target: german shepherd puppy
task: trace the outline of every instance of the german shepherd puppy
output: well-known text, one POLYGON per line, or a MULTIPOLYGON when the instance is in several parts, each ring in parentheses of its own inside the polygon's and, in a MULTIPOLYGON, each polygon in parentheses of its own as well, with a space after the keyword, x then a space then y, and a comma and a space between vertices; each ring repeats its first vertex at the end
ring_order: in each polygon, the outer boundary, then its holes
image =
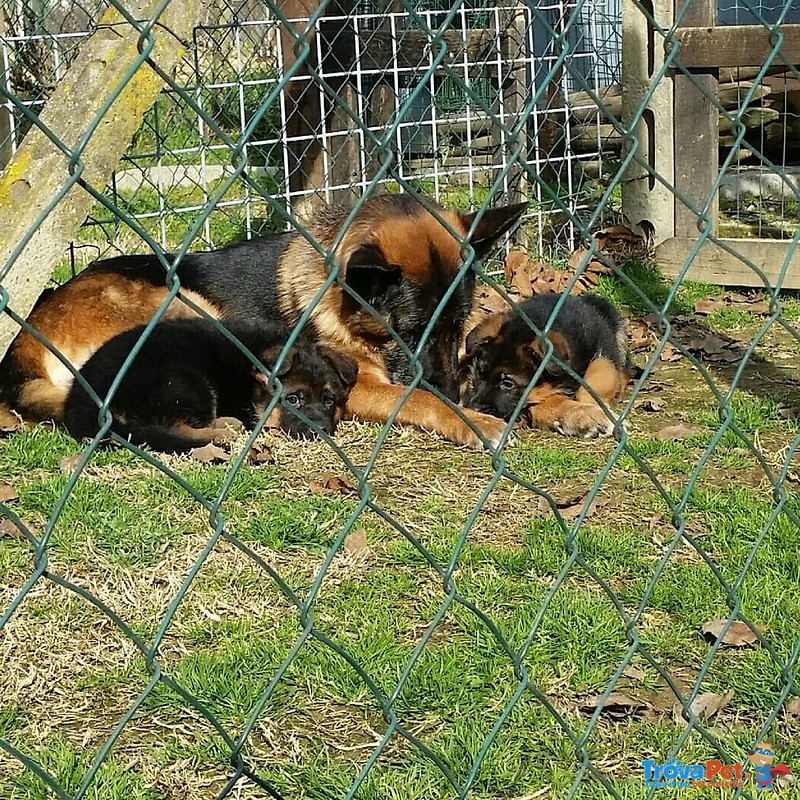
MULTIPOLYGON (((177 267, 182 290, 166 310, 165 319, 193 316, 188 300, 213 317, 228 320, 277 320, 291 329, 322 287, 334 263, 340 268, 336 279, 313 308, 310 321, 311 334, 322 343, 346 352, 359 363, 358 379, 347 401, 347 416, 373 422, 385 422, 398 404, 415 372, 387 325, 413 354, 420 347, 418 362, 424 382, 456 403, 458 399, 458 348, 472 301, 475 277, 470 271, 458 282, 424 344, 420 342, 436 308, 451 287, 462 264, 462 248, 467 237, 478 258, 486 255, 499 237, 513 227, 526 208, 525 204, 488 210, 480 217, 446 210, 427 201, 455 232, 455 236, 416 198, 408 194, 370 196, 347 226, 348 209, 324 208, 308 225, 309 239, 295 231, 269 236, 210 252, 186 254, 177 267), (323 257, 312 241, 323 247, 332 257, 323 257)), ((96 263, 45 298, 28 319, 77 369, 101 346, 122 331, 147 323, 167 295, 163 263, 153 255, 122 256, 96 263)), ((30 419, 61 418, 73 376, 58 358, 27 332, 19 334, 3 363, 0 398, 30 419)), ((481 447, 481 440, 459 414, 428 391, 413 390, 400 408, 395 420, 437 432, 457 443, 481 447)), ((462 412, 489 442, 496 445, 505 429, 505 421, 474 411, 462 412)))
MULTIPOLYGON (((240 348, 207 320, 197 318, 157 323, 126 372, 111 402, 112 430, 135 444, 166 452, 182 452, 211 442, 218 432, 217 417, 233 417, 251 429, 262 415, 272 397, 267 374, 259 370, 240 348)), ((297 437, 314 435, 314 430, 291 410, 297 409, 329 435, 334 433, 357 373, 357 363, 347 355, 298 339, 284 358, 277 374, 282 385, 281 400, 266 422, 297 437)), ((101 399, 106 396, 114 379, 144 330, 142 325, 114 337, 93 354, 79 372, 101 399)), ((271 369, 288 337, 288 332, 262 323, 231 322, 227 329, 266 366, 271 369)), ((67 397, 64 423, 75 438, 93 437, 98 431, 98 406, 76 380, 67 397)))
POLYGON ((467 406, 508 420, 548 352, 548 339, 553 351, 538 382, 528 393, 521 417, 532 425, 553 430, 568 436, 590 438, 612 434, 614 424, 589 390, 568 373, 565 364, 590 387, 607 408, 620 396, 636 369, 629 358, 626 327, 623 318, 611 303, 600 297, 588 295, 566 297, 546 337, 537 334, 519 312, 523 312, 540 332, 552 315, 561 294, 543 294, 526 299, 515 308, 490 315, 468 334, 462 366, 462 400, 467 406))

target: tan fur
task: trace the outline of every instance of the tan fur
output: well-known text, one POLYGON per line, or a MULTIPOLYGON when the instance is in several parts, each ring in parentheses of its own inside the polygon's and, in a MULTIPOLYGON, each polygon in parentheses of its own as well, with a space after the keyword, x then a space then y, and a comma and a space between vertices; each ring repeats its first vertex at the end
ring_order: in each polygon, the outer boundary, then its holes
MULTIPOLYGON (((588 366, 584 378, 585 383, 592 388, 597 396, 602 400, 605 405, 610 407, 619 397, 627 385, 629 379, 626 373, 617 369, 613 362, 604 357, 597 357, 588 366)), ((595 399, 585 387, 581 385, 576 392, 576 400, 580 402, 596 403, 595 399)))
POLYGON ((571 350, 568 340, 560 331, 551 330, 546 336, 542 337, 536 336, 533 341, 533 346, 537 353, 543 358, 549 350, 547 340, 552 344, 553 352, 553 357, 556 357, 565 362, 570 360, 571 350))
MULTIPOLYGON (((430 392, 413 389, 400 408, 395 419, 400 424, 413 425, 422 429, 436 432, 453 442, 479 448, 482 444, 479 437, 459 415, 430 392)), ((369 422, 385 422, 401 400, 408 387, 389 383, 379 372, 368 373, 369 365, 360 366, 358 379, 350 394, 347 405, 347 412, 354 418, 369 422)), ((506 427, 505 420, 463 408, 463 413, 488 440, 493 446, 498 443, 506 427)))
MULTIPOLYGON (((112 273, 99 272, 80 275, 43 302, 29 320, 79 369, 98 348, 116 334, 149 321, 166 294, 166 289, 112 273)), ((430 265, 430 247, 436 248, 443 263, 450 265, 453 277, 459 267, 461 243, 421 205, 414 215, 400 214, 391 196, 375 196, 362 206, 334 253, 340 266, 364 243, 380 246, 388 262, 400 265, 406 275, 425 281, 430 265)), ((333 283, 313 309, 312 319, 322 341, 347 352, 359 363, 359 375, 346 410, 350 416, 379 422, 385 421, 406 387, 391 385, 379 347, 380 341, 391 337, 367 312, 343 313, 343 291, 333 283)), ((72 377, 68 369, 47 359, 55 358, 32 337, 24 334, 14 344, 16 362, 25 378, 20 393, 22 413, 28 417, 60 419, 72 377)), ((331 267, 305 237, 299 235, 291 239, 277 266, 278 303, 284 320, 292 326, 317 294, 331 267)), ((426 391, 413 389, 397 418, 399 422, 436 431, 454 441, 480 447, 480 439, 448 406, 426 391)), ((329 207, 320 209, 308 226, 310 237, 329 250, 350 212, 329 207)), ((505 430, 505 421, 472 411, 464 412, 494 445, 505 430)), ((467 232, 465 223, 457 213, 441 209, 441 216, 463 237, 467 232)), ((192 310, 176 299, 163 319, 192 315, 192 310)), ((194 296, 212 316, 222 318, 221 312, 194 296)))
MULTIPOLYGON (((81 368, 100 347, 116 335, 136 326, 148 323, 168 294, 166 287, 156 287, 115 273, 83 273, 60 289, 33 311, 28 320, 33 327, 47 337, 76 370, 81 368)), ((57 356, 30 334, 22 330, 9 351, 28 377, 20 388, 19 399, 20 410, 26 418, 60 420, 63 415, 63 406, 73 381, 72 373, 57 356)), ((162 319, 171 319, 195 316, 196 312, 176 296, 167 308, 162 319)), ((185 291, 180 294, 193 302, 211 316, 218 318, 221 313, 208 300, 193 292, 185 291)))
MULTIPOLYGON (((579 387, 574 399, 563 394, 555 387, 546 383, 533 388, 527 399, 528 408, 527 413, 533 426, 557 431, 568 436, 592 437, 599 435, 609 435, 613 430, 613 423, 606 412, 584 386, 579 387)), ((628 378, 626 374, 617 369, 609 359, 600 356, 590 363, 584 376, 584 382, 593 389, 606 408, 610 408, 620 395, 627 384, 628 378)))
POLYGON ((508 320, 508 314, 504 313, 494 313, 482 319, 475 327, 471 328, 466 338, 472 347, 481 341, 494 339, 498 336, 503 325, 508 320))

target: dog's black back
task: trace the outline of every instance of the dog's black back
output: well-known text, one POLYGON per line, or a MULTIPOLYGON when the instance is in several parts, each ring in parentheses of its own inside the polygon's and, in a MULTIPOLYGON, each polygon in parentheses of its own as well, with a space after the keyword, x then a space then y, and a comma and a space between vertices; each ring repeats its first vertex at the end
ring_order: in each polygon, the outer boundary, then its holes
MULTIPOLYGON (((620 369, 625 369, 628 362, 627 341, 624 337, 625 323, 619 311, 605 298, 587 294, 576 296, 569 295, 565 298, 553 323, 551 330, 562 335, 568 344, 568 357, 566 361, 575 373, 582 374, 593 359, 604 356, 620 369)), ((562 295, 556 294, 543 294, 531 297, 519 304, 519 308, 539 330, 544 328, 562 295)), ((536 338, 536 334, 521 316, 513 313, 508 323, 507 340, 516 346, 524 342, 529 342, 536 338)))
MULTIPOLYGON (((212 440, 208 429, 217 417, 234 417, 251 428, 262 414, 271 398, 265 374, 260 372, 240 348, 212 324, 200 318, 164 321, 154 327, 121 382, 110 405, 113 419, 112 430, 136 444, 145 444, 158 450, 180 452, 212 440)), ((308 435, 313 432, 307 424, 288 409, 293 406, 329 434, 333 433, 358 370, 354 361, 348 357, 299 338, 288 353, 278 373, 283 386, 282 399, 269 422, 294 435, 308 435)), ((144 331, 144 325, 117 335, 98 350, 79 372, 102 400, 106 396, 117 373, 144 331)), ((268 369, 273 365, 289 334, 280 324, 234 321, 225 325, 268 369)), ((65 422, 70 433, 77 438, 94 436, 99 429, 97 405, 76 380, 66 401, 65 422)))
MULTIPOLYGON (((226 319, 240 321, 281 319, 281 312, 278 305, 277 277, 275 268, 291 240, 298 236, 295 232, 269 235, 234 244, 209 252, 188 253, 181 259, 177 270, 182 288, 198 292, 205 298, 224 310, 226 319)), ((145 280, 156 286, 164 285, 166 277, 164 264, 153 254, 120 256, 103 260, 89 267, 87 271, 122 274, 145 280)), ((174 263, 174 254, 165 254, 166 263, 174 263)))

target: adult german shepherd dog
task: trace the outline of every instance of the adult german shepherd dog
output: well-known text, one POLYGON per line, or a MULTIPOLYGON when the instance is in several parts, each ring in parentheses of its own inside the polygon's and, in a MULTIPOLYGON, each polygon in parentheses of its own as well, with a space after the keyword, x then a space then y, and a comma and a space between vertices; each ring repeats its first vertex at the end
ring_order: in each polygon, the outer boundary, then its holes
MULTIPOLYGON (((323 208, 307 226, 310 237, 332 254, 341 271, 336 282, 330 285, 311 311, 310 333, 322 343, 346 352, 358 363, 358 377, 346 405, 346 416, 372 422, 385 422, 401 400, 414 373, 402 349, 375 314, 380 315, 412 353, 417 348, 438 304, 451 288, 462 261, 463 245, 468 236, 478 258, 486 255, 496 240, 518 221, 527 204, 488 209, 476 223, 475 215, 449 211, 427 201, 456 233, 455 237, 416 197, 405 195, 376 195, 365 201, 334 247, 350 212, 342 208, 323 208), (357 293, 368 305, 364 307, 343 286, 357 293)), ((255 319, 279 321, 292 328, 328 278, 330 263, 302 234, 289 232, 238 243, 216 251, 187 254, 177 268, 182 293, 169 304, 163 320, 195 315, 183 298, 189 299, 213 317, 229 321, 255 319)), ((82 367, 96 350, 119 333, 149 321, 167 294, 163 264, 154 255, 132 255, 99 261, 40 301, 28 320, 76 368, 82 367)), ((0 398, 30 419, 60 419, 74 377, 59 359, 25 330, 17 336, 0 369, 0 398)), ((424 381, 458 403, 458 350, 473 297, 474 276, 469 270, 455 287, 418 356, 424 381)), ((459 414, 427 390, 414 389, 401 405, 395 421, 434 431, 455 442, 480 447, 481 440, 459 414)), ((505 426, 504 420, 472 410, 461 411, 492 445, 498 443, 505 426)))

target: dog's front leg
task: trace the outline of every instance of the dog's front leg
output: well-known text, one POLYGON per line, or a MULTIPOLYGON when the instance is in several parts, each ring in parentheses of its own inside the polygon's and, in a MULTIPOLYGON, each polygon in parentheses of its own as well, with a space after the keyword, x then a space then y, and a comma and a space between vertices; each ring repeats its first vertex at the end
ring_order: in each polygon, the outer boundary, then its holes
MULTIPOLYGON (((453 442, 480 449, 484 445, 479 437, 461 416, 433 394, 422 389, 413 389, 400 407, 395 420, 399 423, 438 433, 453 442)), ((362 421, 384 423, 398 405, 407 387, 388 383, 368 375, 360 375, 349 396, 346 409, 349 416, 362 421)), ((505 420, 463 408, 462 412, 494 447, 498 445, 506 426, 505 420)))
POLYGON ((592 438, 611 435, 614 428, 614 424, 599 405, 594 402, 581 402, 560 394, 553 394, 535 405, 530 406, 527 411, 534 427, 549 429, 570 437, 592 438))
POLYGON ((608 409, 621 393, 627 381, 625 374, 616 368, 611 361, 599 356, 590 363, 582 380, 593 390, 594 395, 584 386, 579 386, 574 399, 565 395, 556 387, 546 384, 534 387, 528 398, 527 414, 535 427, 552 430, 567 436, 587 438, 612 435, 615 423, 596 400, 595 394, 608 409))

